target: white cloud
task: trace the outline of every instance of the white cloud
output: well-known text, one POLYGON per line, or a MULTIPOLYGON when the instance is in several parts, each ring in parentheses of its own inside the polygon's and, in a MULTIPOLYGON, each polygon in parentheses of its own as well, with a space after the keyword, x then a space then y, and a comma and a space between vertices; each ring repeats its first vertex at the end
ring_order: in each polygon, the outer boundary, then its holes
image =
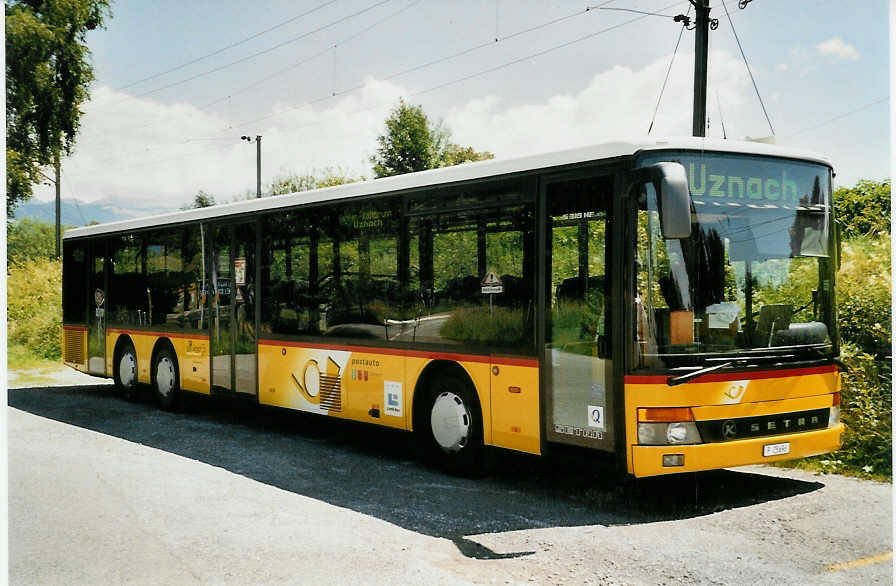
MULTIPOLYGON (((87 105, 75 154, 63 162, 64 197, 76 196, 84 201, 111 200, 123 206, 151 203, 174 210, 191 201, 200 188, 225 201, 236 195, 255 190, 255 146, 238 139, 243 134, 262 134, 262 180, 268 184, 277 174, 308 171, 327 166, 341 166, 355 174, 371 175, 368 158, 375 148, 375 140, 390 109, 407 90, 389 82, 367 79, 360 91, 318 105, 294 107, 284 103, 274 107, 275 116, 252 124, 229 126, 230 121, 183 103, 167 105, 118 93, 104 86, 94 90, 94 100, 87 105)), ((581 91, 554 95, 541 102, 507 106, 499 96, 489 95, 468 99, 443 114, 456 142, 506 158, 603 142, 614 138, 645 135, 670 58, 666 55, 638 70, 618 65, 595 75, 581 91)), ((767 133, 746 72, 738 57, 718 50, 711 55, 709 115, 711 136, 722 136, 715 93, 721 102, 727 135, 732 138, 767 133)), ((654 127, 654 136, 690 135, 693 55, 678 55, 654 127)), ((49 187, 36 194, 43 200, 53 197, 49 187)), ((435 119, 442 117, 439 112, 428 112, 435 119)))
MULTIPOLYGON (((92 101, 85 105, 81 130, 74 154, 63 161, 63 197, 76 197, 83 201, 112 200, 124 204, 153 203, 174 210, 189 202, 199 188, 211 193, 221 202, 248 191, 255 192, 256 146, 240 140, 241 134, 262 135, 262 183, 267 185, 276 175, 291 172, 306 172, 328 166, 340 166, 354 174, 370 174, 367 158, 374 148, 375 139, 389 110, 405 92, 400 86, 368 79, 362 90, 316 107, 278 104, 268 113, 271 117, 254 123, 234 126, 252 115, 231 121, 184 103, 166 105, 117 93, 106 87, 94 89, 92 101)), ((53 198, 52 189, 36 186, 35 194, 40 200, 53 198)))
POLYGON ((858 60, 860 53, 850 44, 845 42, 839 37, 835 37, 816 45, 817 54, 824 57, 833 57, 845 60, 858 60))
MULTIPOLYGON (((449 111, 445 120, 453 131, 454 141, 490 151, 501 157, 521 156, 541 152, 598 143, 620 137, 642 136, 646 134, 670 57, 665 56, 639 70, 617 66, 596 75, 584 89, 576 94, 556 94, 543 103, 504 107, 500 98, 489 96, 472 100, 449 111)), ((714 94, 718 91, 728 136, 733 137, 733 131, 739 131, 739 136, 764 130, 752 128, 753 120, 745 112, 750 89, 747 74, 739 60, 724 52, 713 52, 711 59, 713 76, 708 110, 712 127, 708 134, 721 136, 721 129, 713 121, 719 117, 714 94)), ((692 127, 693 55, 685 54, 677 56, 651 135, 658 136, 690 135, 692 127)))
POLYGON ((787 72, 790 68, 790 66, 786 63, 783 63, 776 65, 775 70, 779 72, 787 72))

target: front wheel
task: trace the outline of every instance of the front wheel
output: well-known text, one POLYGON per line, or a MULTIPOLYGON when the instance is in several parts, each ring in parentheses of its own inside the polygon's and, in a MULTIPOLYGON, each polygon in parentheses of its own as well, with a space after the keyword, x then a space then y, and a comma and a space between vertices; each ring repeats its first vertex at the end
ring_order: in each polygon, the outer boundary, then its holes
POLYGON ((154 370, 154 388, 156 396, 160 406, 166 410, 172 410, 177 407, 180 393, 179 384, 179 375, 176 357, 172 351, 167 348, 163 348, 159 352, 156 358, 154 370))
POLYGON ((430 457, 442 468, 455 473, 476 473, 480 471, 483 447, 482 434, 482 421, 479 404, 468 383, 453 375, 445 375, 434 380, 430 387, 425 420, 426 426, 426 441, 430 457))

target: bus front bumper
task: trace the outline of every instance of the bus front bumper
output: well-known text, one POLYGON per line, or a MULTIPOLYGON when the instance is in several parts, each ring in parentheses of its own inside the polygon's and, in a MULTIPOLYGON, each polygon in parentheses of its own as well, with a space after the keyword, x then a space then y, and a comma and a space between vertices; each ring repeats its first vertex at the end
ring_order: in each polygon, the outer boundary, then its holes
POLYGON ((842 437, 845 427, 841 422, 836 425, 822 430, 779 435, 725 442, 688 445, 642 446, 638 445, 632 446, 632 473, 636 477, 640 477, 732 467, 744 465, 774 462, 817 455, 838 450, 842 445, 842 437), (784 454, 764 456, 764 446, 787 444, 788 452, 784 454), (683 455, 682 465, 670 466, 663 466, 664 455, 683 455))

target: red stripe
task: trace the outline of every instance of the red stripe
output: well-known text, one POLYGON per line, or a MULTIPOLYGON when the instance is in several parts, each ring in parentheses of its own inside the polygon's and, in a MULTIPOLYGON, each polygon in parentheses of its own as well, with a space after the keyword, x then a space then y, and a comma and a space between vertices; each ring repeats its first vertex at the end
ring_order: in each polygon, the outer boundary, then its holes
POLYGON ((537 367, 539 362, 535 359, 486 356, 428 351, 404 350, 363 346, 337 345, 263 339, 259 341, 259 345, 296 347, 312 349, 362 352, 395 356, 472 362, 516 366, 537 367))
POLYGON ((83 331, 87 331, 87 327, 85 326, 71 326, 63 325, 63 330, 83 331))
POLYGON ((107 333, 117 333, 135 335, 145 335, 162 337, 187 339, 208 340, 210 336, 199 334, 192 334, 169 332, 162 332, 138 330, 131 330, 115 328, 108 328, 107 333))
MULTIPOLYGON (((775 378, 780 378, 837 372, 838 368, 834 365, 826 366, 749 372, 735 372, 705 375, 698 378, 694 383, 732 381, 733 380, 751 380, 775 378)), ((624 380, 626 384, 665 384, 669 377, 674 375, 626 375, 624 380)))

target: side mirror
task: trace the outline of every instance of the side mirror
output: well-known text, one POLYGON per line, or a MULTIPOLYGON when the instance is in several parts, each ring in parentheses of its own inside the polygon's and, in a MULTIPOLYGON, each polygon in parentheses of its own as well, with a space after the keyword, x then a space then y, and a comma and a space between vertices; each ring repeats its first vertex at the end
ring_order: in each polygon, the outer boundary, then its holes
POLYGON ((677 239, 688 238, 691 233, 691 202, 687 174, 683 165, 675 162, 662 162, 640 168, 635 170, 635 179, 639 182, 652 182, 658 194, 658 204, 662 234, 665 239, 677 239))
POLYGON ((605 359, 609 357, 609 342, 606 336, 602 335, 597 335, 597 350, 598 358, 602 358, 605 359))
POLYGON ((841 239, 841 233, 840 226, 839 222, 835 221, 834 224, 834 229, 836 245, 836 270, 839 271, 841 267, 842 250, 841 239))
POLYGON ((650 166, 656 169, 654 182, 658 183, 659 209, 663 237, 667 239, 686 238, 691 235, 691 202, 686 171, 681 163, 663 162, 650 166))

